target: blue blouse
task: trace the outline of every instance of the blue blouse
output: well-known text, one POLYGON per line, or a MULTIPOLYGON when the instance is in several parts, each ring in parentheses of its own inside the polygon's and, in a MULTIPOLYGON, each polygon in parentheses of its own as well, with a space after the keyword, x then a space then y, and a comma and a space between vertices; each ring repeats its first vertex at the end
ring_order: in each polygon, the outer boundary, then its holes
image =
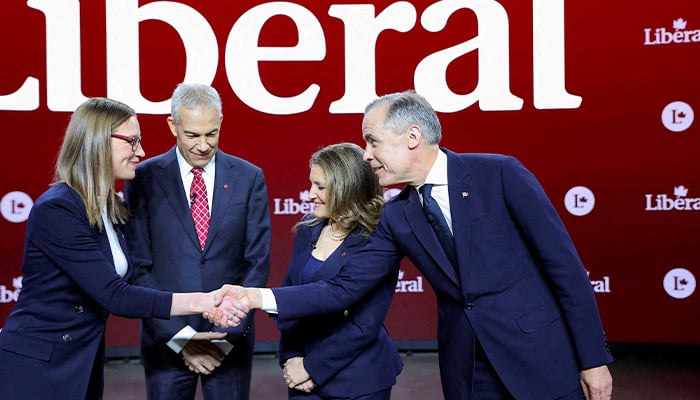
POLYGON ((324 261, 316 258, 312 255, 310 255, 307 260, 307 261, 302 270, 301 282, 304 284, 309 283, 313 281, 313 277, 322 265, 324 261))

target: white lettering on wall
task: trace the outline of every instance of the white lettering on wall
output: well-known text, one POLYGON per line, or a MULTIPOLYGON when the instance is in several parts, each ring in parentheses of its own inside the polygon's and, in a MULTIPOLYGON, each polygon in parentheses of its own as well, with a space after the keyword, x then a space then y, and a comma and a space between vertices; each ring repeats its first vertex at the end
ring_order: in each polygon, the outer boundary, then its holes
POLYGON ((388 7, 375 17, 375 9, 373 5, 332 5, 329 10, 329 15, 343 20, 345 28, 345 92, 342 98, 331 103, 329 113, 354 113, 363 111, 368 101, 376 97, 376 41, 381 32, 389 29, 401 32, 407 32, 415 25, 416 17, 416 10, 409 2, 396 2, 388 7))
MULTIPOLYGON (((481 110, 522 110, 523 100, 510 91, 510 71, 509 16, 501 4, 492 0, 441 0, 427 7, 421 16, 420 25, 429 32, 437 32, 445 28, 451 15, 462 9, 470 9, 477 17, 478 35, 460 43, 425 56, 417 65, 413 77, 416 90, 426 96, 438 112, 457 112, 478 103, 481 110), (463 71, 478 74, 478 81, 472 93, 456 94, 449 88, 446 78, 447 67, 453 60, 478 50, 478 71, 463 71)), ((317 16, 301 5, 291 2, 269 2, 255 6, 244 13, 234 22, 225 44, 225 70, 232 90, 245 104, 263 113, 285 115, 306 112, 313 107, 321 88, 318 83, 310 82, 300 93, 286 97, 276 96, 268 91, 259 73, 258 62, 323 61, 327 49, 325 33, 317 16), (278 15, 288 16, 298 29, 298 44, 286 47, 267 47, 257 45, 260 33, 267 20, 278 15)), ((194 8, 174 1, 158 1, 138 6, 138 0, 106 0, 106 32, 107 96, 124 101, 141 113, 154 114, 169 114, 169 100, 149 101, 140 92, 139 22, 156 19, 171 26, 181 39, 186 56, 184 81, 212 82, 217 72, 219 46, 209 21, 194 8)), ((365 105, 376 96, 376 42, 383 31, 407 32, 415 28, 417 16, 415 7, 407 1, 397 1, 376 14, 373 4, 331 5, 327 14, 342 21, 345 27, 344 94, 329 105, 330 114, 362 113, 365 105)), ((46 88, 48 108, 53 111, 73 111, 84 99, 81 77, 80 0, 28 0, 27 5, 44 13, 46 22, 46 88)), ((564 54, 564 0, 533 0, 533 104, 540 109, 569 109, 580 107, 581 98, 566 92, 564 54)), ((10 94, 0 95, 0 110, 33 110, 39 107, 40 78, 27 76, 19 89, 10 94)))
POLYGON ((303 93, 289 97, 281 97, 271 94, 265 87, 260 77, 258 66, 259 61, 320 61, 326 56, 324 32, 318 20, 309 10, 297 4, 286 2, 273 2, 257 6, 242 15, 230 31, 226 47, 226 70, 229 81, 233 90, 242 101, 254 109, 271 114, 285 115, 305 112, 311 108, 320 90, 319 84, 310 84, 303 93), (274 15, 285 15, 292 19, 297 26, 299 39, 295 46, 287 47, 258 47, 259 35, 265 22, 274 15))
POLYGON ((564 0, 533 0, 533 102, 535 107, 539 109, 574 109, 580 106, 583 98, 571 94, 566 91, 565 76, 564 10, 564 0))
POLYGON ((157 20, 168 24, 177 32, 182 41, 186 55, 185 74, 183 81, 212 82, 216 74, 218 62, 218 46, 215 34, 208 22, 199 12, 189 6, 169 1, 157 1, 138 7, 138 0, 108 0, 106 25, 107 37, 107 96, 126 102, 141 113, 154 114, 170 114, 169 100, 154 102, 145 99, 140 92, 139 32, 138 27, 139 22, 149 20, 157 20))
POLYGON ((421 20, 424 27, 431 32, 438 32, 444 28, 449 17, 457 10, 463 8, 470 8, 478 17, 478 36, 458 45, 436 52, 423 59, 418 65, 415 72, 415 90, 427 97, 437 111, 454 112, 467 108, 478 101, 481 110, 516 110, 522 108, 523 101, 510 92, 509 62, 508 19, 505 10, 498 2, 490 0, 448 0, 436 2, 425 10, 421 20), (472 93, 461 95, 455 94, 447 85, 446 74, 447 68, 453 60, 475 50, 479 51, 478 74, 479 78, 477 86, 472 93))

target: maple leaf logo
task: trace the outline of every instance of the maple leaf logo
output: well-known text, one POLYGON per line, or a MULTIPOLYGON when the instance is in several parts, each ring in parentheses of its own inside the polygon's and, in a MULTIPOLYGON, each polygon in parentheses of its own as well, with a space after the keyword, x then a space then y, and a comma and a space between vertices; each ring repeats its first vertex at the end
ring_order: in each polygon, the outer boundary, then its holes
POLYGON ((683 197, 687 196, 688 190, 688 189, 683 186, 685 185, 679 185, 681 186, 674 187, 674 195, 677 197, 683 197))
POLYGON ((684 30, 686 29, 687 21, 686 22, 683 18, 679 18, 673 21, 673 27, 676 31, 680 30, 684 30))
POLYGON ((587 197, 583 196, 582 196, 578 199, 580 203, 587 203, 588 201, 587 197))
POLYGON ((680 285, 684 285, 684 286, 688 284, 688 281, 685 279, 680 279, 679 282, 680 285))
POLYGON ((21 202, 17 204, 16 207, 16 208, 21 209, 25 208, 26 207, 24 203, 21 202))
POLYGON ((307 202, 310 200, 309 197, 309 192, 310 191, 306 190, 299 193, 299 199, 302 201, 307 202))
POLYGON ((687 116, 686 115, 684 111, 680 111, 677 115, 679 119, 683 119, 687 116))

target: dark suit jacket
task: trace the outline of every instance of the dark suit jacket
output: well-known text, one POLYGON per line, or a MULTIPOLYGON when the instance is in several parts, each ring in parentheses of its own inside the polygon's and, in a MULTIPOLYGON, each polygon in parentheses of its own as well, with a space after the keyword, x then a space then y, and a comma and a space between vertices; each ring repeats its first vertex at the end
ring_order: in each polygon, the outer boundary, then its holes
MULTIPOLYGON (((401 372, 402 364, 396 347, 384 328, 383 324, 395 291, 397 275, 389 275, 367 295, 351 307, 344 310, 317 316, 279 323, 281 333, 280 350, 280 364, 293 357, 304 357, 304 366, 318 386, 316 390, 322 395, 334 398, 350 398, 390 388, 395 384, 397 375, 401 372)), ((300 226, 296 234, 293 251, 282 286, 302 284, 302 271, 327 219, 314 226, 300 226)), ((313 277, 314 281, 332 278, 347 262, 350 258, 366 241, 356 228, 323 263, 313 277)), ((290 399, 298 395, 302 398, 307 394, 290 389, 290 399)))
MULTIPOLYGON (((269 256, 271 236, 270 217, 265 179, 261 169, 246 161, 218 150, 215 161, 216 168, 209 234, 204 252, 200 248, 184 190, 176 156, 177 146, 167 152, 141 163, 138 168, 135 179, 126 184, 125 195, 132 217, 127 236, 136 269, 134 284, 178 292, 209 291, 220 288, 224 284, 235 284, 247 286, 265 286, 269 276, 269 256)), ((156 367, 183 366, 182 358, 165 345, 184 326, 189 325, 199 332, 220 330, 198 315, 171 318, 167 321, 151 319, 143 321, 141 338, 142 362, 146 365, 156 367)), ((250 315, 239 327, 227 329, 227 339, 236 346, 228 356, 251 357, 254 343, 254 314, 250 315)))
POLYGON ((472 369, 473 342, 465 339, 473 330, 498 374, 515 398, 543 400, 558 398, 579 388, 578 371, 612 362, 606 341, 592 288, 583 265, 561 220, 536 178, 512 157, 484 154, 458 154, 447 151, 448 187, 453 227, 459 262, 459 279, 422 212, 418 195, 412 187, 407 187, 385 205, 379 225, 368 242, 331 281, 317 283, 309 287, 275 289, 280 319, 297 318, 311 313, 338 310, 362 297, 386 276, 396 274, 401 259, 406 255, 428 279, 436 293, 438 305, 438 340, 443 391, 447 400, 470 398, 472 369))
MULTIPOLYGON (((169 318, 172 294, 129 285, 116 273, 107 233, 89 225, 84 205, 78 194, 65 184, 57 184, 48 189, 34 204, 27 222, 23 266, 23 286, 16 305, 7 318, 0 334, 0 399, 98 399, 102 394, 104 351, 104 333, 109 312, 125 317, 136 318, 154 317, 169 318)), ((119 236, 124 252, 126 247, 120 234, 119 236)))

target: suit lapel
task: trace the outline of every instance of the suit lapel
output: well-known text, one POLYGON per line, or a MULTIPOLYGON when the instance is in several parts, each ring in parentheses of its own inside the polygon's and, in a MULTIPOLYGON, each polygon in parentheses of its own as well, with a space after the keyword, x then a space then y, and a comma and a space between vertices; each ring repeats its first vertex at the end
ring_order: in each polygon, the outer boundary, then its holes
POLYGON ((173 213, 182 225, 185 232, 195 246, 199 249, 199 242, 190 211, 186 196, 183 189, 183 183, 176 157, 175 151, 178 151, 176 146, 168 152, 166 157, 161 160, 158 165, 163 171, 164 179, 158 179, 157 183, 160 187, 169 205, 173 209, 173 213))
POLYGON ((407 222, 423 246, 445 274, 456 284, 460 284, 454 269, 457 267, 452 265, 436 235, 426 218, 417 191, 411 186, 407 186, 404 190, 410 191, 404 210, 404 216, 407 222))
MULTIPOLYGON (((320 268, 315 273, 313 279, 315 281, 326 279, 335 276, 342 267, 346 264, 348 259, 347 254, 353 252, 353 248, 360 245, 364 240, 359 236, 355 235, 356 231, 353 231, 329 257, 325 260, 320 268)), ((303 247, 303 251, 297 251, 293 252, 289 272, 292 284, 301 284, 302 272, 313 249, 311 245, 303 247)), ((327 222, 326 218, 319 223, 301 231, 308 235, 308 238, 302 239, 302 242, 314 243, 318 241, 321 231, 327 222)))
POLYGON ((206 246, 204 252, 208 250, 220 227, 227 208, 233 198, 236 188, 236 184, 238 180, 238 173, 228 158, 226 154, 217 149, 216 160, 216 169, 213 192, 213 197, 209 230, 206 246))
POLYGON ((444 149, 448 156, 447 166, 448 180, 448 189, 453 232, 456 245, 457 257, 460 265, 454 267, 459 268, 463 289, 465 283, 468 282, 468 268, 460 268, 462 264, 469 260, 470 222, 469 206, 471 193, 470 192, 471 186, 469 168, 462 161, 457 154, 444 149))
MULTIPOLYGON (((343 241, 340 245, 324 262, 322 266, 315 274, 313 280, 321 280, 335 276, 338 272, 348 261, 347 253, 353 252, 353 248, 361 244, 363 240, 360 236, 356 235, 357 230, 353 230, 343 241)), ((317 238, 320 233, 320 227, 313 237, 317 238)), ((320 224, 321 228, 326 224, 320 224)))
POLYGON ((288 263, 288 269, 286 273, 290 284, 295 285, 302 284, 302 272, 313 250, 314 246, 318 239, 319 233, 323 226, 323 224, 318 224, 313 226, 302 226, 297 230, 295 239, 294 250, 293 250, 288 263))

